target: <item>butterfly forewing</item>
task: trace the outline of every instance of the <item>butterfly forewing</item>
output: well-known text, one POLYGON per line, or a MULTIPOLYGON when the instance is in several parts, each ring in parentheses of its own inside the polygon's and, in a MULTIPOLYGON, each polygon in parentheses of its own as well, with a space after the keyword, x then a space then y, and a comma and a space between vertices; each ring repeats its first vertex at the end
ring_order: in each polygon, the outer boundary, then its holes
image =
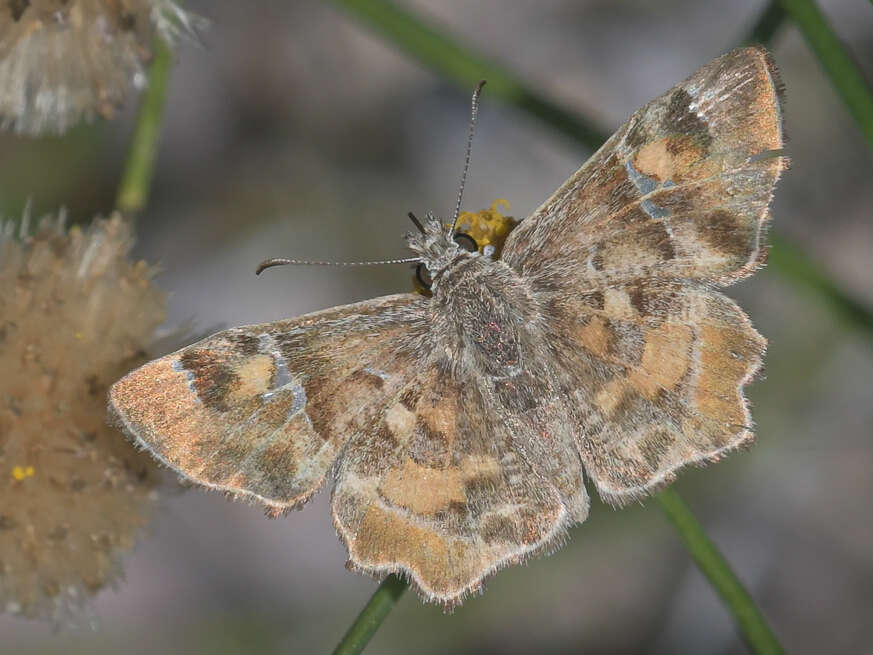
POLYGON ((565 282, 568 288, 585 288, 634 278, 677 277, 728 284, 753 270, 764 254, 763 229, 768 218, 767 209, 775 183, 788 161, 776 154, 783 145, 778 76, 767 52, 754 46, 725 54, 634 114, 583 167, 533 214, 508 236, 502 258, 531 281, 533 287, 565 282))
POLYGON ((423 297, 404 293, 336 308, 290 320, 227 330, 146 365, 116 383, 110 393, 110 402, 123 427, 142 445, 183 476, 199 484, 263 502, 276 511, 303 504, 320 486, 349 437, 383 408, 388 398, 412 376, 421 348, 428 348, 423 297))

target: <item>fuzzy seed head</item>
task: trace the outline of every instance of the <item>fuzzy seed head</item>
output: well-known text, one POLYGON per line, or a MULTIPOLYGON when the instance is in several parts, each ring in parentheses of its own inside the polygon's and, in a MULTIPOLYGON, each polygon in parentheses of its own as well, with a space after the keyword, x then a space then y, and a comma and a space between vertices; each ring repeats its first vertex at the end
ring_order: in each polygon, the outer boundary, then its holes
POLYGON ((170 0, 0 0, 0 126, 25 134, 63 133, 77 122, 99 116, 111 118, 133 89, 140 89, 145 83, 144 67, 151 57, 152 38, 157 33, 166 39, 190 25, 189 17, 170 0))
POLYGON ((164 315, 164 295, 151 284, 153 272, 145 263, 128 260, 132 237, 130 224, 117 215, 107 220, 96 219, 90 227, 65 229, 62 220, 51 218, 42 220, 34 234, 19 240, 12 237, 12 224, 0 225, 0 483, 0 611, 59 622, 71 618, 85 600, 119 576, 118 556, 131 548, 138 533, 151 515, 159 474, 148 457, 134 449, 115 428, 107 424, 106 399, 108 385, 145 359, 145 351, 164 315))

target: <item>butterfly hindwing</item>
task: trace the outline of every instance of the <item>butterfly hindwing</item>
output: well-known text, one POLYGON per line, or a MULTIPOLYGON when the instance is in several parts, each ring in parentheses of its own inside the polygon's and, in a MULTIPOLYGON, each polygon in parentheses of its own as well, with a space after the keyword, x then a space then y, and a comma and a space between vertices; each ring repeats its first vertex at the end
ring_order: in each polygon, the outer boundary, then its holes
POLYGON ((585 519, 588 507, 578 455, 573 448, 570 470, 576 472, 570 498, 564 498, 557 483, 537 470, 519 446, 541 436, 529 421, 506 419, 504 407, 495 406, 476 379, 462 379, 432 362, 386 406, 371 428, 349 443, 339 469, 332 504, 337 532, 348 547, 351 567, 379 577, 390 572, 406 574, 424 598, 454 605, 471 592, 480 590, 484 579, 498 569, 559 544, 569 524, 585 519))
POLYGON ((579 297, 555 296, 544 300, 552 344, 571 382, 572 398, 585 414, 578 437, 586 472, 605 500, 619 506, 658 490, 673 479, 677 470, 688 464, 705 463, 752 440, 751 421, 742 389, 760 367, 766 343, 731 299, 700 284, 679 280, 668 280, 637 286, 617 286, 579 297))
POLYGON ((115 384, 110 393, 110 405, 125 430, 140 444, 184 477, 202 485, 263 502, 275 512, 302 504, 318 489, 351 434, 377 413, 414 370, 418 349, 428 345, 421 338, 426 329, 422 297, 404 293, 331 309, 294 319, 227 330, 139 368, 115 384))

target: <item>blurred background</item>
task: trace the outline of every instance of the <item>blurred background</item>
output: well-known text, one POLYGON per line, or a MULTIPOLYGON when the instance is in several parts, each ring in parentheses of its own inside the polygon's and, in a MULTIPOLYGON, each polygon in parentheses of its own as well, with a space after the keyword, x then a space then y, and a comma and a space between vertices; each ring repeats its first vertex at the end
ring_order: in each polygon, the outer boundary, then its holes
MULTIPOLYGON (((404 256, 405 212, 450 214, 462 165, 470 92, 423 68, 336 6, 315 0, 276 1, 190 0, 185 7, 212 20, 201 47, 184 42, 178 49, 150 206, 138 220, 136 255, 163 268, 157 283, 170 293, 167 329, 193 319, 198 331, 271 320, 410 288, 410 270, 396 266, 365 269, 285 268, 254 277, 256 264, 270 256, 341 260, 404 256)), ((873 653, 870 595, 873 590, 873 339, 834 317, 832 309, 770 268, 730 290, 770 342, 765 375, 749 388, 758 435, 757 445, 707 469, 684 472, 677 486, 747 585, 790 653, 873 653)), ((329 651, 376 587, 373 581, 344 570, 345 554, 333 531, 325 490, 302 511, 268 522, 260 510, 197 490, 175 491, 171 484, 158 517, 125 561, 124 581, 97 596, 91 608, 97 627, 55 631, 45 624, 0 615, 1 651, 13 653, 302 653, 329 651)), ((745 653, 726 611, 690 560, 655 502, 615 511, 595 501, 588 522, 572 530, 570 543, 554 555, 503 571, 451 616, 408 593, 378 632, 368 653, 745 653)), ((612 130, 637 108, 743 40, 765 4, 759 1, 548 0, 527 3, 414 0, 402 4, 472 48, 516 72, 535 89, 612 130)), ((776 232, 800 247, 850 295, 873 307, 873 155, 797 29, 789 23, 771 43, 787 89, 786 121, 793 166, 780 183, 772 210, 776 232)), ((37 216, 66 206, 73 223, 110 213, 135 113, 133 102, 119 120, 77 128, 63 138, 31 139, 0 135, 0 215, 18 217, 29 199, 37 216)), ((527 216, 591 154, 551 128, 489 97, 485 88, 464 208, 475 211, 506 197, 513 216, 527 216)), ((820 4, 868 78, 873 78, 873 6, 861 0, 823 0, 820 4)))

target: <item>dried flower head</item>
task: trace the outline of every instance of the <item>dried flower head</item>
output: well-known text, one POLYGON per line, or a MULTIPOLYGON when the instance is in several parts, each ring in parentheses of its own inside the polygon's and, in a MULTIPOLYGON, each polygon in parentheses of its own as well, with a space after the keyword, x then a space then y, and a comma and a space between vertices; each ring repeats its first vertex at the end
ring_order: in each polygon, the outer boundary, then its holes
POLYGON ((494 246, 494 256, 499 256, 502 251, 503 245, 510 232, 518 223, 517 219, 502 213, 499 208, 503 207, 508 210, 510 204, 504 199, 500 198, 495 200, 488 209, 483 209, 478 212, 460 211, 456 231, 467 234, 476 241, 480 252, 488 246, 494 246))
POLYGON ((145 84, 144 65, 151 56, 150 46, 155 32, 168 39, 181 28, 190 27, 190 18, 170 0, 0 0, 0 122, 4 127, 28 134, 61 133, 82 119, 89 119, 95 115, 110 117, 124 101, 131 88, 140 88, 145 84))
POLYGON ((146 359, 144 350, 164 316, 164 296, 151 284, 152 270, 143 262, 132 262, 127 258, 132 241, 131 225, 116 214, 108 220, 97 220, 87 229, 64 229, 62 219, 43 219, 34 235, 18 241, 11 237, 11 225, 0 226, 0 487, 0 611, 57 620, 65 618, 87 598, 116 577, 118 556, 128 549, 153 510, 158 473, 148 457, 137 451, 106 420, 107 385, 146 359))

